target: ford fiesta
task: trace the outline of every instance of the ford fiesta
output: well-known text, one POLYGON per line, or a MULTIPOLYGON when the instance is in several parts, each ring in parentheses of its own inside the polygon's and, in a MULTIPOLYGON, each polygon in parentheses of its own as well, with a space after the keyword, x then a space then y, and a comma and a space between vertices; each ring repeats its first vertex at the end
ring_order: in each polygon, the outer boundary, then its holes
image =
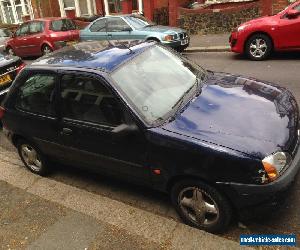
POLYGON ((169 193, 173 204, 182 219, 189 225, 212 232, 225 230, 231 219, 234 211, 242 211, 247 208, 273 202, 277 195, 289 187, 298 171, 300 154, 298 148, 299 126, 299 114, 297 104, 292 94, 283 87, 254 79, 229 74, 206 71, 191 61, 168 49, 154 43, 141 43, 130 46, 120 45, 114 46, 105 42, 88 42, 67 47, 41 58, 24 69, 16 79, 4 102, 0 113, 4 126, 4 132, 16 147, 25 166, 34 173, 45 176, 53 161, 94 170, 169 193))

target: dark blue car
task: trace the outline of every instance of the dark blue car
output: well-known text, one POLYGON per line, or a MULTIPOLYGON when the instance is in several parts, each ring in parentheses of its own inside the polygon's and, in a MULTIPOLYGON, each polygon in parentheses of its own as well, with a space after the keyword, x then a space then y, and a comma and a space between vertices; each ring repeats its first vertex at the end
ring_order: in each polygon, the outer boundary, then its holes
POLYGON ((299 114, 296 100, 289 91, 277 85, 235 75, 206 71, 191 61, 168 49, 154 43, 141 43, 129 46, 124 44, 114 45, 104 42, 89 42, 67 47, 41 58, 25 68, 16 79, 0 110, 0 116, 3 121, 5 133, 17 148, 21 158, 28 169, 37 174, 44 175, 50 170, 47 164, 49 160, 90 169, 169 193, 173 204, 181 217, 187 224, 212 232, 224 230, 228 226, 234 210, 240 214, 246 209, 272 203, 280 193, 289 187, 299 168, 299 114))

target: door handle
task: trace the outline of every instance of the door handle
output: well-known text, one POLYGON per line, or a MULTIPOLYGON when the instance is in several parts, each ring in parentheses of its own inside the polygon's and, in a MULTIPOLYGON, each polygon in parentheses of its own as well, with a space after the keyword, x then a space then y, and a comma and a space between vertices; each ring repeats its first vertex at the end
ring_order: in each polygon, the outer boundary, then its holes
POLYGON ((109 37, 112 37, 112 34, 108 34, 109 37))
POLYGON ((71 129, 67 128, 63 128, 61 132, 60 133, 61 135, 65 135, 69 136, 72 135, 73 131, 71 129))

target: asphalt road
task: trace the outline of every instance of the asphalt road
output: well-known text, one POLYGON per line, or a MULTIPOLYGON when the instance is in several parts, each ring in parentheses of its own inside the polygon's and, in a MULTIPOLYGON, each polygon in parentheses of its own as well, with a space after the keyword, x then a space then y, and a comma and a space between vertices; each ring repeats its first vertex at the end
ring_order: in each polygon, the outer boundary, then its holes
MULTIPOLYGON (((218 71, 240 74, 278 83, 290 89, 294 94, 300 104, 300 54, 277 55, 267 61, 261 62, 254 62, 246 60, 242 57, 229 53, 193 53, 186 56, 195 61, 207 69, 218 71)), ((157 214, 178 220, 177 216, 170 204, 168 197, 162 194, 154 192, 150 190, 138 187, 102 176, 80 170, 75 170, 70 167, 69 168, 58 166, 50 178, 82 189, 91 192, 96 193, 157 214)), ((240 224, 235 220, 227 233, 222 236, 231 239, 238 240, 240 234, 245 233, 296 233, 299 244, 300 220, 300 215, 299 211, 300 205, 300 173, 295 182, 287 197, 276 211, 270 211, 269 215, 265 217, 251 220, 240 224)), ((0 146, 14 150, 6 141, 0 132, 0 146)))

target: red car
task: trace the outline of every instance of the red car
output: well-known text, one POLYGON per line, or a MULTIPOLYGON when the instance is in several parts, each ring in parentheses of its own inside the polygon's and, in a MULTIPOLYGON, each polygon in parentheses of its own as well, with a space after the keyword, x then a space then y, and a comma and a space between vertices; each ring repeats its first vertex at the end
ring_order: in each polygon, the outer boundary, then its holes
POLYGON ((72 19, 64 18, 43 18, 29 21, 24 23, 17 29, 12 38, 7 41, 6 46, 6 51, 10 54, 16 55, 21 57, 30 56, 38 56, 42 55, 47 54, 66 45, 71 44, 79 40, 79 30, 76 29, 76 26, 72 19))
POLYGON ((231 33, 230 40, 231 50, 237 53, 246 54, 251 60, 263 60, 267 58, 272 51, 293 51, 300 50, 300 1, 297 1, 289 6, 284 10, 277 14, 272 16, 268 16, 252 20, 242 24, 235 30, 231 33))

